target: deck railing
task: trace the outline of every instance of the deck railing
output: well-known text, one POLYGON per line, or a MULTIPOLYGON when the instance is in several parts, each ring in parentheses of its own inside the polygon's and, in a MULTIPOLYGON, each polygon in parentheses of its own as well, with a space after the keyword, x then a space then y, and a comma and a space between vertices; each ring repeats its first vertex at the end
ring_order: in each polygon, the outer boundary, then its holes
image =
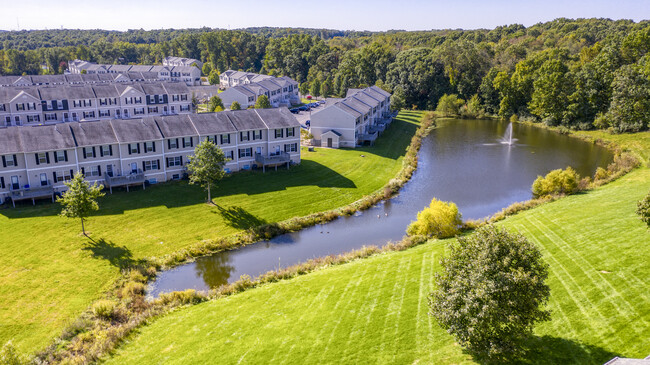
POLYGON ((107 186, 112 194, 112 187, 126 187, 128 192, 129 186, 138 185, 142 184, 144 189, 145 177, 145 173, 139 169, 136 171, 128 174, 111 176, 107 175, 104 176, 105 180, 106 188, 107 186))

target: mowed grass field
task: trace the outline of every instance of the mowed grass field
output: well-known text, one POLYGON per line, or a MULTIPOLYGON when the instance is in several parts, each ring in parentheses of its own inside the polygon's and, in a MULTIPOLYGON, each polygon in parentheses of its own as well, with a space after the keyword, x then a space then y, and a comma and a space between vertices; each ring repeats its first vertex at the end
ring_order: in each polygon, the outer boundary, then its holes
MULTIPOLYGON (((270 284, 229 297, 178 310, 144 327, 109 359, 110 364, 135 363, 141 364, 234 363, 312 364, 331 363, 457 364, 474 362, 429 315, 426 296, 433 289, 433 276, 445 251, 446 241, 432 241, 407 251, 388 253, 311 273, 291 280, 270 284)), ((549 304, 553 319, 538 326, 530 346, 532 350, 523 363, 552 364, 601 364, 615 356, 644 357, 650 354, 648 335, 650 331, 650 264, 650 232, 634 212, 637 203, 650 189, 650 169, 642 167, 617 181, 587 193, 571 196, 509 218, 499 224, 520 232, 538 245, 550 267, 551 298, 549 304)))
POLYGON ((215 206, 204 204, 206 194, 201 188, 178 182, 148 187, 145 191, 117 192, 100 200, 100 211, 87 221, 86 228, 93 241, 80 235, 80 221, 59 217, 60 205, 40 201, 36 208, 25 204, 15 209, 0 207, 0 345, 11 339, 21 352, 32 352, 44 347, 70 322, 111 287, 120 274, 120 268, 137 259, 164 255, 202 240, 222 237, 262 223, 274 222, 346 205, 382 187, 400 170, 405 151, 423 114, 419 112, 402 112, 374 147, 349 150, 317 149, 315 153, 302 149, 302 163, 288 171, 284 169, 263 174, 259 172, 238 173, 224 179, 213 193, 215 206))

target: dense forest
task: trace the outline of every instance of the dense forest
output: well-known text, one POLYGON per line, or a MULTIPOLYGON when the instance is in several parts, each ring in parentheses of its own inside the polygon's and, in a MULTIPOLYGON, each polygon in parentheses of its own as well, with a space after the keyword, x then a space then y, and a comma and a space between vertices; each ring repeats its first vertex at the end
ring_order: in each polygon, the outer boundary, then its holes
POLYGON ((239 30, 202 29, 168 30, 132 30, 125 32, 94 30, 65 30, 0 32, 0 74, 9 75, 64 72, 68 60, 77 58, 102 63, 131 63, 156 64, 168 55, 196 58, 206 62, 203 71, 207 74, 232 69, 291 76, 301 83, 301 91, 324 96, 343 96, 348 88, 377 85, 393 93, 394 105, 401 108, 436 109, 443 105, 445 110, 468 115, 495 115, 518 118, 581 129, 608 128, 620 132, 649 129, 650 119, 650 22, 601 19, 558 19, 528 27, 516 24, 488 30, 461 30, 362 32, 293 28, 251 28, 239 30))

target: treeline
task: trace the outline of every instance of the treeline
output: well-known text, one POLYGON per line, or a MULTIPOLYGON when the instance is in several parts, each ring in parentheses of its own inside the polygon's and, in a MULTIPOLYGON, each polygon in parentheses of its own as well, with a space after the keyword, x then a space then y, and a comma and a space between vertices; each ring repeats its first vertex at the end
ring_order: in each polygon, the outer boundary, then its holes
MULTIPOLYGON (((580 129, 611 127, 618 132, 647 129, 650 121, 650 62, 646 54, 650 48, 650 22, 602 19, 558 19, 528 27, 516 24, 488 30, 446 30, 414 32, 394 31, 377 33, 278 28, 252 28, 248 30, 227 30, 195 29, 172 31, 131 31, 127 32, 75 31, 88 34, 75 44, 22 51, 13 49, 0 50, 0 74, 63 72, 67 60, 78 58, 103 63, 158 63, 167 55, 196 58, 206 62, 205 73, 234 69, 279 75, 288 75, 301 82, 301 92, 327 96, 344 96, 348 88, 377 85, 393 93, 394 106, 405 108, 435 109, 443 96, 466 112, 514 117, 580 129)), ((0 39, 16 36, 16 32, 0 33, 0 39)))

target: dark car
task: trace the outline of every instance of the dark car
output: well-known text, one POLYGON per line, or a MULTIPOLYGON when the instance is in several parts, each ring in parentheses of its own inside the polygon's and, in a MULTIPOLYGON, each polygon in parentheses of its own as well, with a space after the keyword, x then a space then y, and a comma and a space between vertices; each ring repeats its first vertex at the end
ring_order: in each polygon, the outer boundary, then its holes
POLYGON ((305 123, 305 124, 308 128, 310 125, 310 120, 307 120, 305 123))
POLYGON ((302 106, 298 108, 301 111, 309 111, 310 109, 310 107, 305 105, 306 106, 302 106))
POLYGON ((292 108, 294 109, 290 109, 290 112, 294 114, 298 114, 300 110, 297 108, 292 108))

